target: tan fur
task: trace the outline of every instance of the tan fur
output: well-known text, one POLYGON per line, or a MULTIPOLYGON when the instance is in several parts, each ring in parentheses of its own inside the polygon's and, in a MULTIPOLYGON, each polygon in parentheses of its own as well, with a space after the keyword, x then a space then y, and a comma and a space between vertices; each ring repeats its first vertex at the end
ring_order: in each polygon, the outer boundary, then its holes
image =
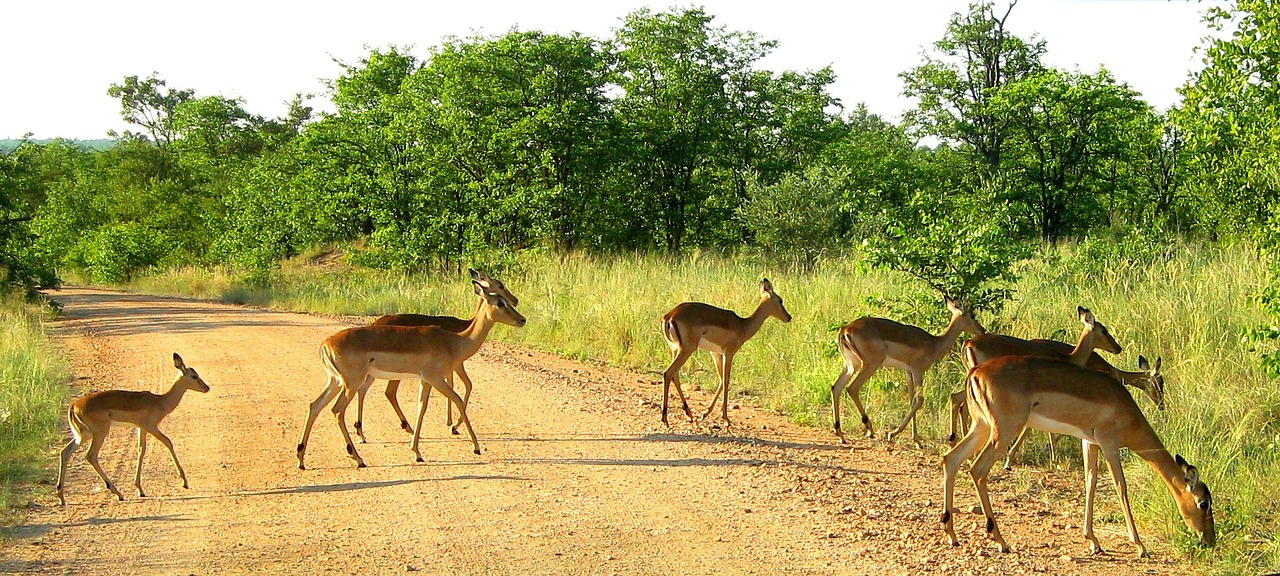
POLYGON ((518 327, 525 325, 525 318, 499 294, 488 292, 480 282, 473 281, 473 289, 483 300, 476 316, 465 331, 457 334, 435 326, 366 326, 343 330, 326 339, 322 346, 322 358, 328 377, 326 388, 311 405, 297 452, 300 469, 305 469, 304 458, 310 431, 319 412, 337 397, 332 409, 345 442, 348 454, 361 468, 366 465, 355 449, 345 423, 345 411, 350 402, 376 378, 399 379, 411 377, 420 379, 419 408, 411 447, 418 462, 424 461, 419 450, 420 430, 429 392, 433 387, 458 408, 460 423, 466 427, 476 454, 480 453, 478 441, 470 423, 462 400, 449 384, 449 376, 481 347, 492 327, 499 322, 518 327))
POLYGON ((693 416, 681 387, 679 371, 697 349, 707 350, 711 355, 721 382, 712 402, 702 417, 705 421, 723 395, 722 418, 728 423, 728 390, 733 357, 744 344, 757 333, 767 318, 772 316, 784 322, 791 322, 791 316, 784 306, 781 298, 774 291, 768 278, 761 282, 760 303, 751 315, 744 318, 731 311, 698 302, 686 302, 678 305, 664 316, 662 322, 663 335, 673 355, 673 361, 664 374, 662 422, 669 425, 668 418, 669 390, 673 382, 687 416, 692 420, 693 416))
POLYGON ((936 337, 919 328, 880 318, 866 317, 855 320, 842 328, 837 337, 837 345, 844 359, 845 368, 832 386, 833 426, 842 443, 848 442, 841 428, 840 411, 841 392, 847 390, 859 412, 868 437, 874 437, 874 429, 866 413, 859 396, 861 388, 881 366, 885 365, 905 370, 908 380, 907 391, 912 403, 909 412, 888 437, 891 439, 904 430, 909 421, 912 426, 913 438, 919 440, 914 417, 923 403, 922 384, 924 373, 951 350, 962 332, 982 334, 986 331, 957 301, 947 297, 945 302, 952 315, 947 331, 936 337))
POLYGON ((181 357, 176 352, 173 356, 174 365, 182 373, 166 393, 160 394, 143 391, 110 390, 89 394, 69 405, 67 416, 73 438, 62 450, 57 485, 60 504, 65 506, 64 484, 66 466, 71 456, 86 438, 91 441, 86 458, 107 487, 119 500, 123 500, 122 494, 107 477, 98 460, 98 454, 114 423, 128 424, 137 427, 139 448, 137 466, 135 472, 135 484, 139 497, 145 496, 141 483, 141 473, 148 435, 155 436, 169 451, 185 488, 189 487, 186 475, 178 460, 171 441, 158 427, 161 421, 176 409, 188 389, 204 393, 210 389, 194 369, 186 367, 181 357))
POLYGON ((1103 551, 1092 529, 1093 503, 1097 482, 1099 453, 1105 458, 1119 493, 1130 536, 1141 557, 1147 553, 1139 538, 1130 509, 1120 450, 1125 447, 1148 462, 1166 483, 1187 525, 1201 535, 1201 543, 1212 546, 1215 540, 1211 500, 1208 488, 1200 481, 1197 469, 1166 450, 1129 393, 1111 376, 1058 360, 1013 356, 992 359, 971 370, 967 379, 968 399, 974 422, 967 435, 944 456, 943 526, 950 544, 958 545, 952 519, 955 474, 966 459, 978 454, 970 469, 986 519, 988 535, 1006 552, 1010 550, 996 525, 987 490, 987 477, 994 461, 1026 427, 1081 437, 1085 456, 1086 480, 1084 535, 1094 552, 1103 551))
MULTIPOLYGON (((393 314, 382 316, 372 322, 371 326, 387 325, 408 326, 436 326, 451 332, 460 333, 468 327, 474 318, 464 319, 448 316, 431 316, 419 314, 393 314)), ((488 275, 484 271, 469 270, 471 277, 488 291, 502 296, 513 306, 519 306, 519 299, 507 289, 501 281, 488 275)), ((400 380, 389 380, 384 394, 399 419, 401 428, 410 433, 414 433, 398 402, 398 391, 400 380)), ((354 428, 362 443, 367 441, 363 431, 363 414, 364 402, 368 387, 359 392, 357 402, 357 417, 354 428)), ((462 364, 454 372, 464 385, 463 405, 468 404, 473 387, 472 383, 462 364)), ((450 427, 453 434, 459 434, 458 428, 453 419, 453 403, 448 403, 446 409, 446 425, 450 427)), ((454 387, 452 374, 449 379, 449 387, 454 387)), ((477 315, 482 304, 477 303, 477 315)))

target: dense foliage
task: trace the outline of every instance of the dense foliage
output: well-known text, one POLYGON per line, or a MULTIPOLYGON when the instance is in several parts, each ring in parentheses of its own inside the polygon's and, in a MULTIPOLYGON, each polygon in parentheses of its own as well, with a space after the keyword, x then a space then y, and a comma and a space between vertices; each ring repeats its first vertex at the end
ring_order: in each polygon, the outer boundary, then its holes
POLYGON ((283 118, 252 115, 239 100, 172 87, 158 76, 128 76, 107 89, 132 127, 109 148, 92 150, 66 142, 24 142, 0 155, 0 281, 27 292, 56 283, 55 270, 73 270, 97 280, 121 281, 150 268, 184 264, 231 264, 252 282, 269 283, 280 261, 312 246, 341 243, 361 264, 392 269, 445 269, 465 265, 504 266, 518 251, 756 251, 775 261, 808 269, 820 256, 863 249, 874 262, 994 311, 1011 295, 1015 265, 1038 244, 1066 239, 1127 238, 1125 246, 1150 246, 1171 235, 1219 240, 1252 237, 1265 247, 1275 246, 1280 97, 1276 85, 1277 17, 1267 1, 1243 0, 1209 11, 1207 23, 1225 31, 1205 45, 1205 65, 1184 88, 1184 105, 1158 112, 1109 71, 1065 71, 1045 65, 1046 41, 1007 32, 1014 2, 1001 12, 983 0, 956 14, 920 65, 902 73, 906 94, 918 100, 901 125, 831 97, 832 69, 770 71, 760 65, 776 43, 720 25, 701 8, 633 12, 607 39, 516 30, 501 35, 446 39, 422 57, 396 46, 373 49, 356 62, 341 63, 328 93, 334 112, 317 114, 298 97, 283 118))

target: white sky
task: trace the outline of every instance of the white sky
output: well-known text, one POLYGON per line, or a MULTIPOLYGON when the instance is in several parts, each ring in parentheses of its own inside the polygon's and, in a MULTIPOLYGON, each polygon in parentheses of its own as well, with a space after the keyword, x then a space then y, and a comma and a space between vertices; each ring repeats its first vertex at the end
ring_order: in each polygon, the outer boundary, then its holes
MULTIPOLYGON (((194 89, 197 96, 221 95, 241 98, 247 111, 269 117, 280 116, 295 92, 323 93, 321 80, 339 74, 333 58, 353 63, 371 49, 390 45, 411 46, 420 58, 447 35, 502 34, 513 27, 559 33, 578 32, 597 38, 610 37, 624 15, 646 5, 658 11, 690 2, 632 0, 370 0, 342 2, 278 0, 194 2, 179 0, 21 0, 6 3, 0 15, 0 79, 0 138, 15 138, 31 131, 36 138, 103 138, 109 129, 125 130, 117 101, 106 96, 107 87, 129 75, 144 77, 155 71, 173 88, 194 89)), ((899 73, 922 63, 921 53, 942 36, 951 13, 966 11, 968 0, 703 0, 698 3, 730 30, 749 30, 780 44, 761 66, 775 71, 815 69, 830 64, 839 78, 830 91, 850 108, 864 101, 871 111, 895 120, 912 104, 903 95, 899 73)), ((1208 30, 1199 17, 1204 9, 1223 0, 1020 0, 1007 23, 1011 31, 1025 38, 1035 32, 1048 43, 1047 64, 1092 73, 1102 64, 1162 109, 1178 101, 1177 89, 1201 60, 1194 50, 1208 30)), ((995 0, 1001 14, 1009 0, 995 0)))

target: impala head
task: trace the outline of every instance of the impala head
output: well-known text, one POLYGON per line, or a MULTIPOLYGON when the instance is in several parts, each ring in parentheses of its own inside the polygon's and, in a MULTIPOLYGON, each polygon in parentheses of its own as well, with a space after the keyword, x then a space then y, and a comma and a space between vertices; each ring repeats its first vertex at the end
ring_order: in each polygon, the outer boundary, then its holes
POLYGON ((774 317, 785 323, 791 322, 792 318, 791 314, 785 309, 782 298, 774 292, 771 282, 767 278, 762 280, 760 287, 762 304, 770 304, 769 315, 774 317))
POLYGON ((516 327, 523 327, 527 321, 503 295, 488 290, 478 281, 473 281, 473 288, 476 294, 482 298, 486 304, 485 308, 486 312, 493 320, 516 327))
POLYGON ((182 376, 179 377, 179 383, 189 389, 204 393, 208 392, 210 388, 201 378, 195 369, 187 367, 179 354, 173 353, 174 367, 182 372, 182 376))
POLYGON ((1078 315, 1086 330, 1082 336, 1082 341, 1087 340, 1093 344, 1090 348, 1106 351, 1112 353, 1119 353, 1123 350, 1104 325, 1096 320, 1092 312, 1088 309, 1078 306, 1078 315))
POLYGON ((944 295, 946 306, 952 315, 952 322, 958 322, 958 326, 963 330, 972 334, 981 335, 986 333, 985 329, 974 317, 970 311, 957 300, 953 299, 948 296, 944 295))
POLYGON ((1164 379, 1160 372, 1161 364, 1161 358, 1157 357, 1154 366, 1150 366, 1146 358, 1140 355, 1138 361, 1138 365, 1140 370, 1146 373, 1146 378, 1148 385, 1143 389, 1160 410, 1165 410, 1164 379))
POLYGON ((491 277, 484 272, 473 269, 469 269, 472 280, 479 283, 489 292, 495 293, 504 297, 511 306, 519 306, 519 299, 514 294, 510 293, 503 283, 499 280, 491 277))
POLYGON ((1215 546, 1216 538, 1212 508, 1212 499, 1209 489, 1199 478, 1198 471, 1195 466, 1190 465, 1181 455, 1177 455, 1174 460, 1182 470, 1183 476, 1176 499, 1185 523, 1200 535, 1200 541, 1202 545, 1210 547, 1215 546))

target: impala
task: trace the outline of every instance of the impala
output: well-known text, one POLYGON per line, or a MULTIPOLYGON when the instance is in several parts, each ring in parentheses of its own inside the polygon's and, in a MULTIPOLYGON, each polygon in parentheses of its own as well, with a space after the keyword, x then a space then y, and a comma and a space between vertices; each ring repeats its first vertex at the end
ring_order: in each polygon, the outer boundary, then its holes
POLYGON ((1179 456, 1170 456, 1130 394, 1111 376, 1057 360, 1019 356, 1005 356, 988 361, 971 370, 966 378, 969 409, 974 421, 966 436, 944 456, 943 527, 950 545, 958 545, 952 519, 955 476, 963 462, 977 452, 977 457, 970 469, 985 518, 987 535, 1006 553, 1010 550, 996 525, 987 490, 988 473, 996 459, 1026 427, 1081 438, 1086 470, 1084 536, 1095 554, 1103 551, 1092 527, 1094 498, 1097 484, 1099 452, 1105 459, 1119 494, 1131 541, 1138 549, 1139 557, 1148 555, 1139 538, 1130 507, 1120 450, 1126 448, 1147 462, 1164 481, 1188 527, 1197 532, 1203 545, 1214 546, 1215 536, 1210 491, 1200 479, 1197 469, 1179 456))
MULTIPOLYGON (((1076 346, 1049 340, 1037 340, 1029 341, 1010 336, 990 334, 976 337, 965 343, 963 357, 966 368, 970 369, 993 358, 1004 356, 1028 356, 1060 360, 1108 374, 1120 381, 1119 372, 1093 351, 1097 349, 1117 354, 1123 350, 1103 323, 1098 322, 1090 310, 1078 306, 1077 313, 1084 329, 1076 346)), ((1144 371, 1123 374, 1134 375, 1131 380, 1135 386, 1148 390, 1157 390, 1158 394, 1150 394, 1159 407, 1163 402, 1163 380, 1159 373, 1159 361, 1154 371, 1147 367, 1145 358, 1140 358, 1140 366, 1144 371)), ((951 394, 951 431, 948 441, 955 442, 958 420, 964 429, 968 427, 964 391, 951 394)), ((1006 460, 1005 469, 1010 468, 1014 456, 1027 437, 1025 431, 1014 444, 1006 460)))
MULTIPOLYGON (((419 314, 393 314, 379 317, 370 325, 425 326, 438 326, 451 332, 460 333, 468 327, 473 320, 446 316, 431 316, 419 314)), ((480 283, 486 290, 501 295, 513 306, 519 306, 519 299, 509 292, 502 282, 489 276, 482 271, 470 269, 470 274, 473 280, 480 283)), ((385 395, 400 421, 401 428, 409 433, 414 433, 399 404, 397 395, 400 380, 390 380, 387 384, 385 395)), ((367 442, 362 428, 364 401, 368 389, 364 388, 359 393, 357 401, 357 418, 353 426, 362 443, 367 442)), ((472 384, 465 370, 464 366, 460 364, 455 373, 464 385, 463 405, 468 404, 472 389, 472 384)), ((453 418, 453 405, 449 402, 446 407, 447 417, 446 425, 450 426, 452 434, 460 434, 453 418)), ((453 388, 453 378, 450 374, 449 387, 453 388)))
POLYGON ((185 473, 179 462, 171 440, 157 428, 163 419, 175 410, 188 389, 204 393, 210 389, 193 368, 186 367, 182 358, 175 352, 173 356, 174 366, 182 373, 166 393, 159 395, 146 391, 107 390, 89 394, 72 403, 66 413, 73 439, 62 449, 57 486, 60 504, 65 506, 64 483, 67 462, 87 436, 91 441, 85 457, 110 491, 120 500, 124 499, 121 493, 106 475, 98 460, 98 454, 114 423, 129 424, 138 428, 138 461, 135 473, 135 484, 139 497, 146 497, 140 481, 148 434, 156 437, 169 451, 185 488, 190 488, 185 473))
POLYGON ((719 377, 719 387, 703 417, 707 419, 723 393, 722 417, 728 425, 728 390, 733 358, 737 351, 758 332, 766 319, 771 316, 789 324, 792 318, 783 305, 782 298, 775 293, 769 279, 763 279, 760 286, 760 302, 753 313, 744 319, 731 311, 698 302, 687 302, 679 304, 664 316, 662 322, 663 334, 675 358, 663 374, 663 391, 662 422, 668 425, 668 406, 670 386, 673 382, 687 417, 692 420, 693 416, 681 387, 679 372, 692 354, 699 349, 707 350, 711 356, 719 377))
POLYGON ((480 454, 480 448, 461 399, 448 384, 448 376, 479 350, 493 326, 499 322, 518 327, 525 325, 526 319, 499 294, 487 291, 481 283, 473 281, 473 290, 483 300, 475 317, 465 330, 457 334, 436 326, 368 326, 351 328, 338 332, 324 341, 321 350, 328 381, 325 390, 311 405, 297 452, 300 469, 305 469, 304 458, 310 431, 319 412, 337 397, 332 409, 345 442, 348 455, 362 468, 366 465, 355 449, 345 423, 345 409, 359 392, 370 385, 374 378, 396 379, 417 378, 421 381, 418 412, 412 446, 417 462, 424 462, 419 449, 420 431, 430 388, 436 389, 459 409, 459 422, 466 426, 475 454, 480 454))
POLYGON ((848 442, 841 428, 840 411, 841 392, 847 390, 859 412, 868 438, 874 437, 873 428, 859 397, 860 388, 883 364, 906 371, 911 406, 907 415, 895 429, 888 434, 889 440, 904 430, 909 421, 912 426, 913 437, 918 438, 914 417, 924 401, 921 390, 924 373, 953 348, 961 333, 985 334, 985 330, 959 302, 944 296, 946 305, 952 315, 949 325, 943 334, 934 336, 919 328, 881 318, 865 317, 855 320, 841 328, 837 337, 838 347, 844 359, 844 370, 832 386, 834 429, 843 444, 848 442))

